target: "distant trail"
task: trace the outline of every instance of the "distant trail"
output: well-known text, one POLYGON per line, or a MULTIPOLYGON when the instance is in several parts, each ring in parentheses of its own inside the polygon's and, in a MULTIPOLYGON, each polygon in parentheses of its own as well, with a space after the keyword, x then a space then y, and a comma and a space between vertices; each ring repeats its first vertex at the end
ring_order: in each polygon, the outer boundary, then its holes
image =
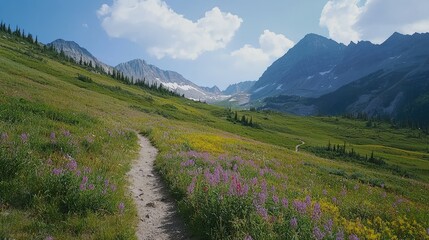
POLYGON ((301 142, 301 144, 296 145, 295 150, 297 152, 299 152, 300 145, 301 146, 305 144, 306 143, 302 140, 300 140, 301 142))
POLYGON ((174 201, 169 195, 166 187, 161 178, 154 169, 153 165, 158 151, 151 144, 149 140, 143 137, 138 134, 140 149, 139 157, 133 164, 132 168, 128 174, 130 184, 130 191, 138 210, 138 216, 139 220, 138 227, 136 234, 138 239, 143 240, 158 240, 177 239, 181 240, 190 239, 186 231, 186 226, 177 214, 174 201))

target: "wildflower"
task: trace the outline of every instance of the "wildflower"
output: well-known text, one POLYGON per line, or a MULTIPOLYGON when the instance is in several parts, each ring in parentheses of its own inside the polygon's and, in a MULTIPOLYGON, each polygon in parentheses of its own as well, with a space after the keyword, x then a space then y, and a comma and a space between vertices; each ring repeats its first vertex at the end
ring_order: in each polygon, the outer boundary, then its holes
POLYGON ((6 141, 8 138, 8 134, 6 133, 2 133, 1 135, 1 139, 2 141, 6 141))
POLYGON ((319 203, 315 203, 314 206, 312 215, 312 219, 315 220, 319 220, 322 214, 321 208, 319 203))
POLYGON ((63 170, 59 168, 55 168, 52 170, 52 174, 56 175, 57 176, 61 174, 63 170))
POLYGON ((63 134, 66 138, 67 137, 71 136, 71 134, 69 130, 63 130, 63 134))
POLYGON ((325 190, 327 189, 323 189, 322 194, 326 196, 327 194, 328 196, 328 191, 325 190))
POLYGON ((66 165, 68 170, 73 171, 77 170, 77 164, 76 160, 73 159, 71 160, 66 164, 68 165, 66 165))
POLYGON ((294 200, 293 205, 295 209, 298 213, 303 214, 305 213, 307 207, 306 203, 298 200, 294 200))
POLYGON ((313 235, 315 239, 320 240, 322 240, 324 238, 325 234, 326 233, 323 233, 317 226, 315 227, 314 227, 313 231, 313 235))
POLYGON ((257 198, 258 196, 258 203, 262 205, 265 204, 267 198, 267 194, 263 192, 259 192, 261 193, 258 193, 257 198))
POLYGON ((248 235, 243 239, 246 240, 253 240, 253 238, 249 235, 248 235))
POLYGON ((115 192, 113 191, 116 191, 117 188, 116 185, 112 184, 110 185, 111 191, 115 192))
POLYGON ((88 177, 87 176, 83 176, 82 179, 82 184, 86 184, 88 181, 88 177))
POLYGON ((305 201, 306 205, 311 205, 311 197, 308 195, 307 194, 305 201))
POLYGON ((48 236, 44 239, 47 240, 53 240, 55 239, 51 236, 48 236))
POLYGON ((273 194, 272 199, 275 204, 278 204, 279 202, 279 197, 277 195, 273 194))
POLYGON ((353 234, 349 236, 349 240, 359 240, 359 238, 354 234, 353 234))
POLYGON ((183 167, 186 167, 195 165, 195 161, 191 159, 188 160, 181 163, 182 168, 183 167))
POLYGON ((80 187, 81 192, 82 191, 86 190, 86 185, 82 183, 81 182, 79 189, 80 187))
POLYGON ((284 208, 288 208, 288 199, 284 198, 282 200, 282 204, 284 208))
POLYGON ((336 240, 344 240, 344 232, 343 231, 339 231, 336 235, 336 240))
POLYGON ((325 223, 324 226, 325 231, 329 233, 330 234, 332 233, 333 227, 333 220, 331 219, 329 219, 328 222, 325 223))
POLYGON ((121 214, 123 214, 125 209, 125 204, 122 202, 120 202, 118 206, 119 212, 121 214))
POLYGON ((267 209, 261 206, 258 206, 256 210, 257 210, 257 212, 262 218, 267 219, 268 217, 268 213, 267 209))
POLYGON ((55 143, 56 139, 56 135, 55 132, 51 132, 50 135, 50 139, 52 143, 55 143))
POLYGON ((51 158, 48 158, 47 162, 46 160, 46 164, 50 166, 51 164, 52 166, 53 162, 51 158))
POLYGON ((192 180, 192 181, 188 187, 187 190, 188 195, 189 195, 193 194, 195 187, 196 183, 196 179, 195 176, 192 180))
POLYGON ((26 143, 28 141, 29 135, 28 133, 23 133, 19 136, 21 137, 21 141, 24 143, 26 143))
POLYGON ((338 204, 338 201, 336 197, 332 197, 332 201, 334 204, 338 204))
POLYGON ((238 170, 238 165, 236 164, 234 164, 233 169, 234 172, 237 172, 238 170))
POLYGON ((87 174, 91 172, 91 168, 87 167, 84 168, 84 173, 87 174))
POLYGON ((104 185, 106 188, 109 184, 109 180, 107 179, 105 180, 104 181, 104 185))
POLYGON ((88 189, 90 190, 94 190, 95 188, 94 184, 89 184, 88 189))
POLYGON ((81 174, 81 171, 79 170, 78 169, 75 173, 77 177, 78 175, 78 178, 81 174))
POLYGON ((297 219, 294 217, 290 220, 290 224, 291 228, 296 229, 298 225, 297 219))

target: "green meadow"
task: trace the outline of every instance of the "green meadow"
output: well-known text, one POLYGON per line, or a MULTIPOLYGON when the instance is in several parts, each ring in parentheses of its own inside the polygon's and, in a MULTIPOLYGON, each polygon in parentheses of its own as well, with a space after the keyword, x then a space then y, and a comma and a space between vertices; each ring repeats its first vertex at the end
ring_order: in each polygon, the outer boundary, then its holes
POLYGON ((383 121, 369 127, 366 121, 334 117, 302 117, 264 111, 238 111, 237 116, 252 120, 252 126, 230 119, 235 111, 124 84, 108 76, 88 70, 43 51, 41 47, 6 33, 0 34, 0 239, 134 239, 135 226, 138 220, 135 207, 127 191, 128 184, 126 174, 138 153, 137 132, 146 135, 159 150, 155 168, 163 177, 177 201, 179 212, 196 238, 207 239, 429 239, 429 136, 418 129, 398 129, 383 121), (351 157, 345 153, 334 158, 332 153, 326 149, 329 143, 367 157, 372 154, 384 162, 377 164, 351 157), (298 153, 294 147, 305 141, 298 153))

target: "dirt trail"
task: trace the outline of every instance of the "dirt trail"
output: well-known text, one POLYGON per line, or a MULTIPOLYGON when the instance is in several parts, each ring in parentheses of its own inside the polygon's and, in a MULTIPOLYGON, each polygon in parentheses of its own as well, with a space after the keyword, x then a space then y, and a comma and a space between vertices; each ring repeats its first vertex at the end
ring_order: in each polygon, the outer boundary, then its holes
POLYGON ((148 139, 138 135, 140 148, 139 158, 133 164, 132 168, 128 174, 130 183, 130 192, 138 209, 138 216, 139 222, 136 235, 139 240, 156 240, 179 239, 179 240, 190 239, 186 229, 185 225, 175 210, 175 205, 174 201, 169 195, 167 189, 158 173, 154 169, 154 163, 157 153, 157 149, 153 147, 148 139))
POLYGON ((297 152, 299 152, 300 145, 301 146, 305 144, 305 142, 301 140, 300 139, 301 143, 301 144, 296 145, 295 150, 297 152))

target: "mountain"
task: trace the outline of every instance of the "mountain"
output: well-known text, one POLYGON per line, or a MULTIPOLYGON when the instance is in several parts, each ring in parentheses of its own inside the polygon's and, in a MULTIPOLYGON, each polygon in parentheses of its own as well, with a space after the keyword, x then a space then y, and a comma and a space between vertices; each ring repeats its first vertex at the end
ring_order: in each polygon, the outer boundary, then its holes
POLYGON ((412 67, 424 60, 429 53, 428 42, 428 34, 403 35, 395 32, 390 38, 380 45, 373 44, 367 41, 363 41, 356 43, 351 42, 348 46, 341 44, 329 39, 313 34, 308 35, 286 54, 271 65, 251 89, 252 99, 260 99, 266 97, 282 95, 294 95, 304 97, 318 97, 334 91, 347 84, 362 78, 370 74, 380 70, 390 71, 403 68, 412 67))
POLYGON ((325 115, 352 114, 364 113, 365 115, 383 117, 415 122, 425 126, 429 125, 429 77, 429 33, 424 34, 404 35, 396 33, 380 45, 374 45, 368 42, 363 42, 356 44, 350 44, 345 50, 344 57, 333 70, 333 74, 356 74, 360 68, 364 76, 343 86, 332 92, 315 98, 307 98, 300 96, 280 96, 265 99, 265 108, 274 109, 302 115, 312 115, 321 114, 325 115))
POLYGON ((91 64, 94 66, 98 66, 102 67, 105 72, 111 72, 114 68, 100 61, 90 53, 90 52, 73 41, 67 41, 62 39, 58 39, 46 45, 51 46, 52 46, 59 52, 63 51, 65 55, 72 58, 77 62, 81 60, 86 63, 91 64))
POLYGON ((330 74, 335 67, 341 60, 346 46, 315 34, 308 34, 282 57, 273 63, 263 74, 250 90, 252 100, 264 98, 269 96, 284 95, 313 96, 319 96, 332 90, 339 87, 341 82, 336 78, 334 84, 334 77, 330 74))
POLYGON ((232 95, 244 93, 247 93, 252 86, 257 82, 255 81, 246 81, 238 83, 229 85, 222 93, 225 95, 232 95))
POLYGON ((150 84, 161 84, 169 89, 181 94, 190 99, 205 101, 210 102, 222 100, 226 97, 219 94, 220 90, 216 87, 211 88, 203 88, 198 86, 192 82, 188 80, 178 73, 173 71, 162 70, 155 66, 147 63, 143 60, 139 59, 135 59, 128 62, 119 64, 115 68, 136 81, 144 81, 150 84))
POLYGON ((221 95, 222 93, 222 91, 216 86, 212 86, 214 87, 209 88, 211 87, 199 87, 203 90, 207 92, 212 93, 217 95, 221 95))

